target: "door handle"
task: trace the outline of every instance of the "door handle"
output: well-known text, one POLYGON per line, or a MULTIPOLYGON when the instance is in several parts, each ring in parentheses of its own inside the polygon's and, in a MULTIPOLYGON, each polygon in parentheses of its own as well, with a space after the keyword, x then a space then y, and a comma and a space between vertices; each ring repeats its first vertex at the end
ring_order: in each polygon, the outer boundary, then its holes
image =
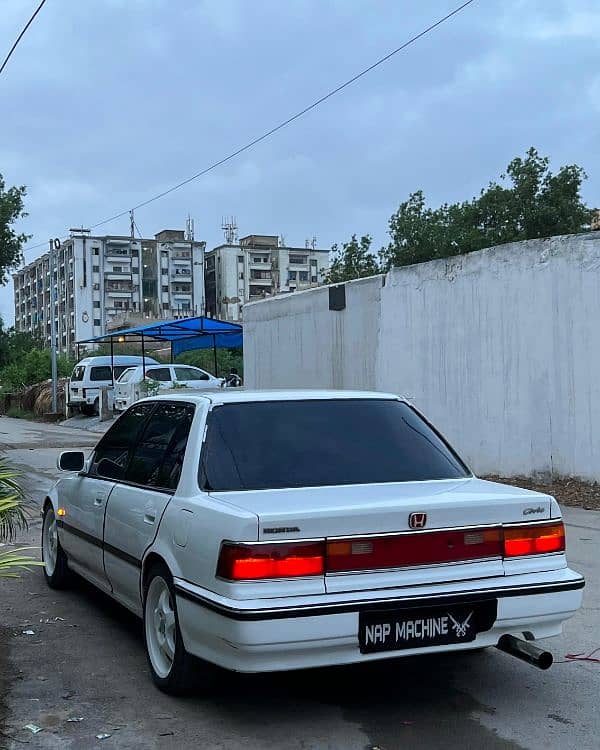
POLYGON ((156 517, 156 512, 153 508, 152 510, 148 510, 144 515, 144 523, 150 524, 151 525, 155 523, 156 517))
POLYGON ((93 504, 97 507, 101 506, 104 501, 105 501, 107 497, 107 493, 98 493, 95 498, 93 504))

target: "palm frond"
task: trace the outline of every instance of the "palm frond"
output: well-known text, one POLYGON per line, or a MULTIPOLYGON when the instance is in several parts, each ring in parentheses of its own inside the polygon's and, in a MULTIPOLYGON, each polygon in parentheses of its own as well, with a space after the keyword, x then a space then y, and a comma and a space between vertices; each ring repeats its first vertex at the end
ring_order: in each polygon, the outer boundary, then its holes
POLYGON ((21 474, 10 466, 5 458, 0 458, 0 540, 11 541, 19 530, 27 529, 27 519, 22 504, 25 495, 17 480, 21 474))
POLYGON ((29 570, 33 567, 43 566, 44 563, 29 556, 21 555, 22 552, 32 549, 37 549, 34 547, 24 547, 0 553, 0 578, 17 578, 20 574, 15 570, 20 569, 29 570))

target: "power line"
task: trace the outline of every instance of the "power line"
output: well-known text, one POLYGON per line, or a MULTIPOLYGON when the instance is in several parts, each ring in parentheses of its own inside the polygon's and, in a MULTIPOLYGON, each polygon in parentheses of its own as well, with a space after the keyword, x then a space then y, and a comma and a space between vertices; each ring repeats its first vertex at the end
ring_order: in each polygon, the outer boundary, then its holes
POLYGON ((41 0, 39 5, 17 38, 13 45, 9 51, 0 68, 0 74, 2 73, 9 60, 20 41, 35 18, 47 0, 41 0))
MULTIPOLYGON (((303 116, 337 94, 425 36, 472 4, 476 0, 466 0, 466 1, 393 50, 310 104, 264 133, 188 178, 172 186, 129 209, 124 210, 90 226, 90 229, 94 229, 122 217, 151 203, 177 190, 238 156, 303 116)), ((25 251, 32 250, 47 243, 42 243, 24 249, 25 251)))

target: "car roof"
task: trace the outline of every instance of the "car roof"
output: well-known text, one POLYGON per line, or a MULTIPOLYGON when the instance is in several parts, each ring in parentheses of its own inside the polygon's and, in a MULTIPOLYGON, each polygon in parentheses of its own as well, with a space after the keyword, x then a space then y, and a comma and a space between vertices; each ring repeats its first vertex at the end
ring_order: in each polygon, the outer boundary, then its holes
MULTIPOLYGON (((96 365, 111 365, 111 355, 102 355, 100 356, 92 356, 81 359, 75 366, 96 365)), ((123 365, 128 364, 132 366, 139 364, 142 365, 142 357, 138 355, 114 355, 112 358, 112 362, 116 365, 123 365)), ((150 357, 145 357, 146 362, 153 365, 158 363, 157 361, 150 357)))
POLYGON ((271 401, 329 400, 352 399, 406 400, 396 394, 367 391, 302 389, 294 390, 279 389, 261 390, 247 390, 243 388, 233 388, 214 391, 206 391, 183 394, 167 394, 153 397, 149 400, 164 401, 180 400, 199 403, 206 401, 216 404, 239 403, 271 401))

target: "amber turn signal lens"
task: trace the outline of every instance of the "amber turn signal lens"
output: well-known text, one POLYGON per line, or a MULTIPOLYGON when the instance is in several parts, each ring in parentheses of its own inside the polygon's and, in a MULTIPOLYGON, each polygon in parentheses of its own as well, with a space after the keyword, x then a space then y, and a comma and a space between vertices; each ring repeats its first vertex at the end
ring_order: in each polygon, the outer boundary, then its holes
POLYGON ((504 557, 514 557, 565 551, 565 537, 564 526, 562 522, 551 522, 553 523, 533 526, 504 527, 504 557))

